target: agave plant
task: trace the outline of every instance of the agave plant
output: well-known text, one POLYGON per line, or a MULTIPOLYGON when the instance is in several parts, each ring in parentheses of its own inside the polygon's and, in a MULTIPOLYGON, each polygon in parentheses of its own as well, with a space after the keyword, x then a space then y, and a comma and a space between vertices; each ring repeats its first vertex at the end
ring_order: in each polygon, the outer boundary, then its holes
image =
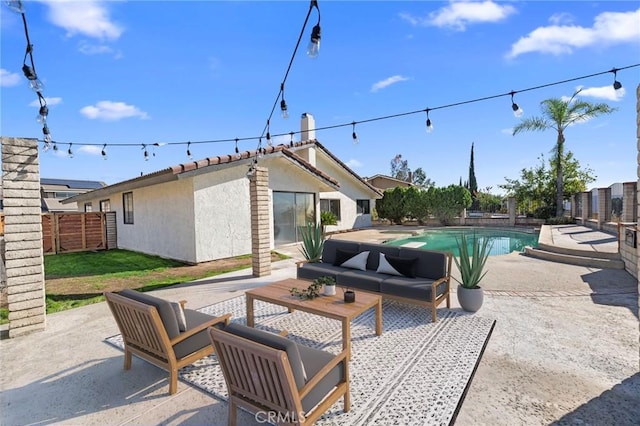
POLYGON ((305 226, 300 226, 299 231, 302 238, 302 245, 300 249, 302 254, 308 262, 317 262, 321 259, 324 242, 323 230, 321 225, 308 222, 305 226))
POLYGON ((461 281, 454 278, 463 287, 469 289, 478 288, 478 284, 486 274, 487 270, 483 272, 485 264, 493 244, 492 240, 486 237, 481 240, 474 235, 472 243, 472 251, 470 255, 469 251, 469 247, 466 235, 462 233, 460 239, 456 238, 457 245, 459 253, 459 260, 454 256, 455 263, 461 275, 461 281))

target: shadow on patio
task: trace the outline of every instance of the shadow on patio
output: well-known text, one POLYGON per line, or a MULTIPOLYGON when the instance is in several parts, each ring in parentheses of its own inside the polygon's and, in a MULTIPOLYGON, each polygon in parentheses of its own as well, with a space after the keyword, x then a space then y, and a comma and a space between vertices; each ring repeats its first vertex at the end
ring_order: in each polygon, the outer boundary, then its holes
POLYGON ((606 269, 602 269, 581 276, 582 280, 589 285, 593 293, 591 296, 593 302, 597 304, 603 305, 627 307, 637 319, 639 314, 638 303, 638 288, 637 281, 627 272, 623 270, 606 269))

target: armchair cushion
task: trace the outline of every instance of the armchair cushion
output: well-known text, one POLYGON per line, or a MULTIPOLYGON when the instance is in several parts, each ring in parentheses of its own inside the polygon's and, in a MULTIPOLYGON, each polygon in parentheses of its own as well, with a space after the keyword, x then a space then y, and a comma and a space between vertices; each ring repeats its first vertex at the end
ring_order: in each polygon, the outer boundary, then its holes
POLYGON ((223 330, 227 332, 264 345, 276 349, 285 351, 287 355, 293 374, 297 389, 302 388, 307 381, 307 377, 298 346, 292 341, 276 334, 234 323, 230 323, 223 330))
POLYGON ((180 332, 183 332, 187 330, 187 326, 186 321, 184 310, 181 304, 176 302, 171 302, 171 306, 174 311, 174 312, 178 326, 180 332))
POLYGON ((155 307, 161 319, 169 338, 172 339, 180 334, 178 323, 173 309, 170 302, 147 294, 132 290, 127 289, 120 291, 120 295, 155 307))
MULTIPOLYGON (((326 397, 333 388, 337 386, 343 380, 344 374, 344 361, 338 364, 328 373, 320 381, 302 400, 302 405, 305 412, 308 412, 326 397)), ((316 374, 336 356, 333 354, 320 350, 301 345, 297 345, 306 371, 310 379, 316 374)))
MULTIPOLYGON (((174 352, 177 358, 182 358, 211 344, 206 329, 205 329, 177 343, 173 346, 174 352)), ((184 309, 184 313, 186 322, 186 332, 202 324, 212 320, 213 316, 189 309, 184 309)), ((224 323, 220 323, 222 326, 224 323)))

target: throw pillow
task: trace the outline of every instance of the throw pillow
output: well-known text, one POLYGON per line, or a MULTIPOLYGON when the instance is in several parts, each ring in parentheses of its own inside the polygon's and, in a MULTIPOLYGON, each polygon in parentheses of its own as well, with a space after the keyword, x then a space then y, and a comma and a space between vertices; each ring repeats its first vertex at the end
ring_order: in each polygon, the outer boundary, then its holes
POLYGON ((358 251, 354 251, 339 249, 339 247, 336 251, 335 259, 333 263, 334 266, 340 266, 345 262, 358 254, 358 251))
POLYGON ((393 256, 388 256, 383 253, 380 253, 379 266, 376 272, 380 273, 384 273, 392 275, 405 276, 411 278, 415 278, 414 265, 418 258, 404 258, 393 256))
POLYGON ((186 331, 187 327, 185 314, 181 304, 175 302, 171 302, 171 307, 173 308, 176 318, 178 325, 179 331, 182 332, 186 331))
POLYGON ((356 255, 340 265, 340 266, 348 268, 361 270, 366 272, 366 266, 368 258, 370 251, 365 251, 356 255))

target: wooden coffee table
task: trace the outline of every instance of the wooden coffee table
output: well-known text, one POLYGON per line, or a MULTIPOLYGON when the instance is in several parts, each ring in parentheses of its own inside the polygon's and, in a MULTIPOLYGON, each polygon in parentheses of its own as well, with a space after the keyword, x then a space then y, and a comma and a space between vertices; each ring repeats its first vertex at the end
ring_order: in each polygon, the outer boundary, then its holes
POLYGON ((307 288, 312 282, 296 279, 287 279, 246 291, 247 326, 254 327, 254 300, 258 300, 287 307, 290 312, 298 310, 341 321, 342 325, 342 344, 343 350, 347 350, 350 358, 351 352, 350 324, 353 319, 367 310, 375 307, 376 315, 375 332, 379 337, 382 333, 382 300, 381 296, 364 292, 357 292, 355 303, 345 303, 341 293, 334 296, 326 296, 322 295, 314 299, 301 299, 290 294, 290 289, 294 287, 301 289, 307 288))

